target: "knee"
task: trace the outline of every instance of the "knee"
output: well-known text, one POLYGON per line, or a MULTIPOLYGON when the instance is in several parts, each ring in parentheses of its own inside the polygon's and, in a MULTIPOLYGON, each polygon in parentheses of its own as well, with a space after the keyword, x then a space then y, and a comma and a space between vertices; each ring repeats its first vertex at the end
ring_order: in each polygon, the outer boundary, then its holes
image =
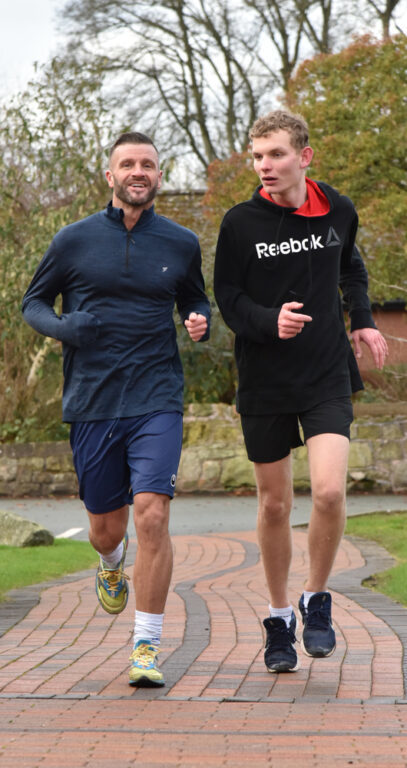
POLYGON ((260 495, 259 502, 259 521, 268 524, 278 524, 286 522, 289 518, 291 507, 291 499, 286 499, 268 493, 260 495))
POLYGON ((104 554, 107 554, 115 550, 123 537, 118 535, 117 532, 112 533, 108 528, 100 529, 100 528, 96 531, 90 528, 88 536, 90 542, 97 552, 104 554))
POLYGON ((135 498, 134 507, 134 521, 138 539, 154 543, 168 531, 168 523, 169 513, 168 504, 163 497, 158 496, 157 498, 135 498))
POLYGON ((113 513, 109 513, 97 515, 88 512, 90 525, 89 532, 89 539, 91 544, 98 552, 105 553, 110 553, 117 547, 123 538, 126 532, 128 519, 128 515, 124 514, 119 516, 113 513))
POLYGON ((322 513, 327 512, 331 514, 335 512, 341 515, 345 508, 345 488, 334 484, 327 483, 313 491, 313 503, 315 508, 322 513))

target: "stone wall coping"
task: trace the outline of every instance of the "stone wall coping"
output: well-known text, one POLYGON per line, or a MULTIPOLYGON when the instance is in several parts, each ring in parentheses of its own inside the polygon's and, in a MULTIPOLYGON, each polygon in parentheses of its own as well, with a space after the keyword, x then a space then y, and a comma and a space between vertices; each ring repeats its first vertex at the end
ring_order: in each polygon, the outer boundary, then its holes
MULTIPOLYGON (((186 406, 184 418, 184 441, 177 481, 177 493, 255 490, 254 470, 246 455, 239 417, 234 406, 221 403, 208 404, 190 404, 186 406)), ((347 483, 348 490, 357 491, 405 493, 407 489, 407 403, 355 403, 355 418, 351 430, 351 440, 347 483)), ((0 496, 45 496, 77 493, 78 489, 69 440, 55 442, 0 444, 0 496)), ((293 473, 295 490, 309 490, 310 484, 307 450, 303 446, 293 450, 293 473)))

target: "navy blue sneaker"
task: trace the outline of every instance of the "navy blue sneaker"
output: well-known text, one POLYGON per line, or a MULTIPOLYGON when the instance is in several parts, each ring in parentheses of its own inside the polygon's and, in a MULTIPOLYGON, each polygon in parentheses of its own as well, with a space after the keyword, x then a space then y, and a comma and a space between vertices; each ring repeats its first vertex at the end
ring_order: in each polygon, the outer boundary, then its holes
POLYGON ((326 657, 331 655, 334 651, 336 647, 336 640, 331 618, 331 610, 332 600, 329 592, 317 592, 310 598, 307 609, 305 609, 303 595, 301 597, 299 603, 299 609, 301 613, 304 625, 301 643, 301 647, 305 654, 312 657, 326 657))
POLYGON ((298 670, 300 666, 294 645, 296 641, 295 631, 296 629, 296 619, 293 611, 289 628, 284 619, 279 617, 268 617, 263 622, 267 634, 264 657, 265 663, 268 671, 272 673, 287 672, 293 672, 298 670))

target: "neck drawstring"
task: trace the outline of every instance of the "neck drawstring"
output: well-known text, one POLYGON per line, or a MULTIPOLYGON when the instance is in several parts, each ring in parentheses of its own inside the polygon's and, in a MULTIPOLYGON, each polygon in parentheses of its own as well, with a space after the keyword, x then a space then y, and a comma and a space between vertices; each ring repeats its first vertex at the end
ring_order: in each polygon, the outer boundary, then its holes
MULTIPOLYGON (((313 281, 312 266, 312 254, 311 249, 309 246, 307 255, 308 277, 308 287, 306 293, 304 297, 304 305, 306 301, 310 297, 312 290, 313 281)), ((311 231, 309 218, 307 218, 307 227, 308 239, 309 245, 311 242, 311 231)))
MULTIPOLYGON (((311 297, 313 282, 313 271, 312 258, 311 241, 312 237, 309 217, 304 217, 306 221, 306 225, 309 245, 307 253, 307 285, 300 294, 294 290, 289 291, 290 296, 289 300, 299 301, 304 304, 311 297)), ((281 258, 280 250, 281 238, 281 234, 285 220, 287 215, 286 210, 282 207, 280 218, 276 232, 276 250, 278 255, 271 256, 264 262, 265 266, 268 270, 272 270, 276 268, 278 263, 281 258)), ((288 300, 286 296, 279 296, 276 300, 276 306, 288 300)))

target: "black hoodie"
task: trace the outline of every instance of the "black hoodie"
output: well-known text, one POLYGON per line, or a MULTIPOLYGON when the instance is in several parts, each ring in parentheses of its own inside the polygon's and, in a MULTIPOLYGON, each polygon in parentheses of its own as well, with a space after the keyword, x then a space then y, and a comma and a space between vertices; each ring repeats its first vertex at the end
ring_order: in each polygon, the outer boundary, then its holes
POLYGON ((325 400, 349 395, 363 387, 344 323, 339 287, 349 308, 352 330, 374 326, 367 291, 367 273, 355 243, 358 220, 353 203, 327 184, 317 182, 329 203, 330 211, 324 215, 308 217, 296 214, 296 209, 283 207, 263 198, 258 187, 250 200, 237 205, 227 212, 221 226, 216 252, 214 286, 216 299, 225 322, 236 333, 235 350, 239 380, 236 407, 241 414, 252 414, 302 412, 325 400), (300 312, 313 318, 294 339, 279 340, 277 322, 282 303, 297 301, 304 304, 300 312))

